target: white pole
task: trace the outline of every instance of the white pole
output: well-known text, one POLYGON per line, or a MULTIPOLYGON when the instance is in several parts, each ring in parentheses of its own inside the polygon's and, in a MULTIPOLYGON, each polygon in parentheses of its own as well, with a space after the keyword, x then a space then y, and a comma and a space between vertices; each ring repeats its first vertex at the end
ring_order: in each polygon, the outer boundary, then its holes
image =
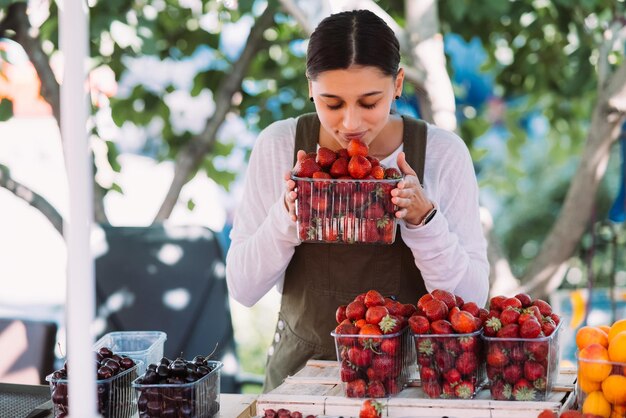
POLYGON ((87 7, 82 0, 64 0, 60 6, 60 44, 64 59, 63 81, 61 87, 61 131, 64 145, 69 189, 69 222, 64 225, 68 257, 67 264, 67 289, 66 308, 68 373, 69 381, 68 404, 71 417, 92 418, 99 416, 97 412, 96 374, 92 349, 93 337, 90 330, 94 315, 95 303, 94 268, 90 245, 90 236, 93 219, 93 178, 87 132, 88 105, 86 91, 86 68, 88 52, 88 18, 87 7))

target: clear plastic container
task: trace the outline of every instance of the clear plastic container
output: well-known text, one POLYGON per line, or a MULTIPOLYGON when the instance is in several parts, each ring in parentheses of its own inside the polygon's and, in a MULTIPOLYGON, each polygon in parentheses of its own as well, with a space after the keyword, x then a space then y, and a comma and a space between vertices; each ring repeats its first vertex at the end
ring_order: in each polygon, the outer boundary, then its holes
POLYGON ((299 239, 303 242, 326 243, 345 243, 392 244, 395 239, 397 220, 395 216, 396 207, 391 201, 391 190, 395 188, 400 179, 366 180, 300 178, 293 175, 292 179, 296 182, 298 197, 296 204, 297 226, 299 239))
MULTIPOLYGON (((140 362, 136 362, 135 366, 116 375, 110 378, 96 381, 97 393, 98 412, 105 418, 133 418, 137 416, 137 401, 135 392, 132 387, 132 382, 138 377, 138 370, 141 366, 140 362)), ((55 379, 52 373, 45 378, 49 383, 55 418, 63 418, 69 416, 68 405, 68 379, 55 379)))
POLYGON ((164 417, 183 417, 206 418, 218 417, 220 409, 220 376, 223 363, 219 361, 207 361, 213 371, 194 382, 181 384, 146 384, 140 383, 140 378, 131 383, 136 392, 138 409, 140 418, 164 417))
POLYGON ((167 336, 165 332, 157 331, 119 331, 108 333, 101 337, 93 346, 94 350, 104 347, 108 347, 114 352, 121 355, 127 356, 142 363, 137 372, 142 375, 145 372, 147 365, 158 362, 163 356, 164 350, 164 346, 167 336))
POLYGON ((503 338, 482 336, 485 345, 486 371, 492 398, 496 400, 545 401, 551 393, 553 386, 558 376, 559 356, 559 337, 562 321, 550 336, 531 339, 525 338, 503 338))
POLYGON ((600 360, 580 359, 577 354, 578 375, 576 391, 578 407, 584 413, 602 416, 609 416, 612 418, 626 418, 626 363, 615 362, 600 360))
POLYGON ((397 395, 417 373, 415 366, 415 350, 408 327, 397 333, 375 336, 344 334, 331 333, 335 340, 337 357, 340 364, 340 373, 344 394, 348 397, 364 398, 363 397, 377 398, 397 395))
POLYGON ((483 343, 480 337, 481 329, 472 333, 464 334, 413 334, 416 351, 417 367, 420 374, 421 386, 425 395, 430 398, 467 399, 473 398, 485 383, 485 373, 483 343))

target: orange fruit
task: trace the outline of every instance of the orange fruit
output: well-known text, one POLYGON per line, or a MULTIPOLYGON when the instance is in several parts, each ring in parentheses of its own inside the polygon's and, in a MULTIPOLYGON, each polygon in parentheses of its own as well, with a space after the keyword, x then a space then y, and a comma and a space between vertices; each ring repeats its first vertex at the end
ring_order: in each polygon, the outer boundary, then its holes
POLYGON ((598 327, 592 326, 583 326, 577 331, 576 336, 576 344, 579 350, 581 350, 587 346, 594 343, 598 343, 604 347, 608 347, 608 334, 598 327))
POLYGON ((607 335, 607 337, 610 330, 610 326, 608 325, 600 325, 597 327, 604 331, 607 335))
POLYGON ((614 336, 610 342, 608 348, 609 359, 612 361, 622 363, 626 363, 626 331, 621 331, 614 336))
POLYGON ((626 318, 614 322, 610 329, 608 334, 608 338, 609 342, 619 333, 623 331, 626 331, 626 318))
POLYGON ((613 405, 613 409, 610 418, 622 418, 626 417, 626 406, 624 405, 613 405))
POLYGON ((586 378, 579 372, 577 382, 578 382, 578 386, 584 393, 588 394, 595 391, 601 390, 601 386, 600 382, 596 382, 588 379, 586 378))
POLYGON ((607 378, 611 372, 612 368, 612 364, 608 363, 609 359, 607 349, 595 342, 579 351, 578 356, 579 359, 578 366, 579 373, 586 379, 596 382, 600 382, 607 378))
POLYGON ((601 385, 604 396, 609 403, 616 405, 626 405, 626 377, 621 375, 611 375, 604 380, 601 385))
POLYGON ((612 409, 611 405, 605 398, 601 391, 596 391, 589 394, 585 399, 583 403, 582 410, 583 414, 589 414, 594 415, 605 418, 610 418, 611 413, 612 409))

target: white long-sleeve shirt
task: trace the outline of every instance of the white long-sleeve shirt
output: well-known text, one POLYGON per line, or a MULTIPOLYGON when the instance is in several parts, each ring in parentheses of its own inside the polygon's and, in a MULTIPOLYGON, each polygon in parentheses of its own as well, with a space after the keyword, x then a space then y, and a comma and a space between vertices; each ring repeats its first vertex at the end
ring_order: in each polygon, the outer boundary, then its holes
MULTIPOLYGON (((421 272, 427 290, 444 289, 460 296, 466 301, 473 301, 482 307, 487 302, 489 267, 485 242, 479 218, 478 187, 472 161, 466 146, 457 135, 428 124, 425 169, 423 183, 425 194, 437 206, 438 212, 428 224, 420 227, 407 226, 403 220, 399 222, 402 239, 412 251, 416 265, 421 272)), ((236 212, 231 233, 231 243, 226 262, 226 276, 230 295, 245 306, 252 306, 275 285, 281 292, 285 272, 299 242, 296 225, 291 219, 284 203, 285 183, 283 174, 293 168, 295 138, 297 119, 291 118, 273 123, 260 133, 251 155, 242 199, 236 212)), ((403 150, 401 145, 394 153, 380 162, 387 167, 397 167, 397 155, 403 150)))

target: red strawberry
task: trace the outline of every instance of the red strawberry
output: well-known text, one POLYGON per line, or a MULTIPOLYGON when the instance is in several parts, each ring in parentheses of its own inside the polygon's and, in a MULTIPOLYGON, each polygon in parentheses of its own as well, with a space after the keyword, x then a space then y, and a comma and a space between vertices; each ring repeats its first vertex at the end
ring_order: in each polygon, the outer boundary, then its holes
POLYGON ((324 147, 320 147, 317 152, 317 156, 316 161, 321 167, 326 168, 331 167, 334 162, 337 158, 337 153, 332 150, 328 148, 324 147))
POLYGON ((367 396, 374 398, 381 398, 386 396, 385 388, 381 380, 374 380, 369 382, 369 384, 367 388, 367 396))
POLYGON ((459 307, 455 306, 453 308, 449 309, 448 314, 447 320, 451 322, 451 319, 453 314, 461 311, 459 307))
POLYGON ((374 306, 384 306, 385 304, 385 299, 381 294, 381 293, 375 290, 369 290, 365 295, 364 299, 364 303, 366 307, 370 308, 374 306))
POLYGON ((346 316, 349 320, 354 321, 361 319, 365 317, 366 309, 366 305, 360 301, 356 300, 347 305, 346 310, 346 316))
POLYGON ((435 358, 435 363, 440 371, 444 372, 454 367, 455 363, 456 355, 444 350, 440 350, 435 353, 434 360, 435 358))
POLYGON ((470 313, 466 311, 459 311, 452 314, 451 319, 451 323, 454 330, 455 331, 460 334, 466 334, 471 333, 477 330, 476 326, 475 317, 470 313))
POLYGON ((426 382, 435 381, 438 379, 438 375, 435 369, 431 367, 427 366, 422 366, 420 369, 420 378, 422 382, 426 382))
POLYGON ((338 158, 344 158, 349 159, 350 156, 349 155, 347 151, 347 149, 342 148, 337 151, 338 158))
POLYGON ((347 383, 346 388, 346 397, 365 397, 366 391, 366 384, 365 380, 361 379, 357 379, 347 383))
POLYGON ((491 317, 489 317, 485 322, 483 328, 484 334, 487 336, 491 337, 496 336, 498 332, 501 328, 502 326, 501 322, 499 318, 495 316, 491 317))
POLYGON ((402 316, 403 314, 403 305, 401 302, 385 297, 385 302, 384 306, 388 309, 390 315, 397 315, 402 316))
POLYGON ((465 302, 462 297, 461 297, 457 295, 453 295, 455 296, 456 306, 461 307, 465 304, 465 302))
POLYGON ((546 302, 540 299, 536 299, 532 304, 533 306, 537 306, 539 308, 540 312, 543 316, 548 316, 552 313, 552 309, 550 305, 546 302))
POLYGON ((369 147, 359 139, 351 139, 346 149, 350 157, 357 156, 361 156, 365 158, 369 152, 369 147))
POLYGON ((501 302, 501 310, 503 311, 508 307, 516 308, 520 309, 522 308, 522 304, 520 300, 514 297, 510 298, 508 298, 501 302))
POLYGON ((501 313, 499 319, 503 326, 510 324, 517 323, 520 316, 520 312, 516 308, 506 307, 501 313))
POLYGON ((295 166, 293 170, 293 174, 298 177, 311 178, 314 172, 321 171, 321 167, 316 163, 315 159, 305 158, 305 159, 298 161, 295 166))
MULTIPOLYGON (((532 305, 528 307, 524 309, 524 311, 537 319, 540 323, 543 319, 543 317, 538 306, 532 305)), ((520 322, 522 321, 517 321, 520 322)))
MULTIPOLYGON (((315 179, 330 179, 333 177, 328 173, 323 171, 319 171, 312 174, 314 175, 310 176, 315 179)), ((325 185, 323 186, 327 186, 329 185, 325 185)))
MULTIPOLYGON (((365 157, 370 161, 370 162, 372 165, 372 167, 381 166, 380 164, 380 160, 377 158, 369 155, 365 157)), ((386 167, 382 167, 383 169, 386 167)))
POLYGON ((530 296, 528 294, 524 293, 520 293, 514 296, 522 303, 522 307, 525 308, 531 305, 532 304, 532 300, 530 296))
MULTIPOLYGON (((431 338, 418 337, 416 340, 416 347, 418 355, 431 356, 434 352, 437 347, 436 343, 431 340, 431 338)), ((427 358, 430 363, 430 358, 427 357, 427 358)))
POLYGON ((465 381, 464 381, 460 383, 455 387, 455 394, 457 398, 466 399, 468 399, 472 397, 474 393, 475 388, 473 383, 465 381))
POLYGON ((598 418, 598 416, 596 415, 587 414, 583 414, 579 411, 575 410, 568 410, 561 413, 560 418, 598 418))
POLYGON ((559 315, 553 312, 553 313, 549 315, 551 319, 556 323, 554 324, 558 326, 559 322, 560 324, 560 320, 561 320, 559 315))
POLYGON ((382 218, 385 214, 384 208, 383 208, 381 203, 379 202, 375 202, 366 208, 363 214, 364 217, 369 219, 373 219, 377 220, 382 218))
MULTIPOLYGON (((343 320, 335 329, 335 333, 337 334, 354 335, 358 335, 360 329, 357 327, 348 320, 343 320)), ((356 339, 353 337, 341 337, 337 336, 337 343, 340 345, 350 346, 356 344, 356 339)))
POLYGON ((356 368, 349 361, 343 360, 341 364, 340 373, 340 377, 342 382, 349 382, 357 379, 358 375, 356 368))
POLYGON ((372 352, 371 350, 356 346, 353 346, 348 351, 348 358, 351 363, 358 367, 366 367, 370 365, 372 360, 372 352))
POLYGON ((475 353, 471 352, 464 352, 459 355, 456 361, 455 365, 459 372, 464 375, 468 375, 473 373, 477 370, 478 364, 478 360, 475 353))
POLYGON ((377 346, 382 342, 382 332, 378 326, 378 325, 366 323, 359 331, 359 342, 362 346, 370 348, 377 346))
POLYGON ((395 365, 394 358, 385 354, 381 354, 373 357, 371 365, 377 375, 383 377, 397 377, 401 370, 399 366, 397 368, 395 365))
POLYGON ((558 418, 557 414, 553 411, 548 409, 543 409, 537 417, 538 418, 558 418))
POLYGON ((514 385, 512 393, 513 397, 518 401, 530 401, 535 400, 536 396, 536 391, 532 385, 526 379, 522 378, 514 385))
POLYGON ((519 338, 520 334, 519 330, 520 326, 517 324, 509 324, 504 326, 500 329, 496 335, 499 338, 519 338))
POLYGON ((341 305, 337 308, 336 313, 336 319, 337 323, 340 323, 346 319, 346 305, 341 305))
POLYGON ((396 355, 400 350, 400 337, 393 337, 391 338, 384 338, 380 346, 381 351, 388 354, 392 356, 396 355))
POLYGON ((530 318, 522 323, 519 329, 519 336, 522 338, 536 338, 540 336, 542 332, 540 323, 534 318, 530 318))
POLYGON ((358 179, 362 179, 369 175, 371 171, 371 164, 364 156, 356 155, 351 157, 348 165, 348 171, 351 177, 358 179))
POLYGON ((502 373, 502 377, 505 381, 509 383, 514 384, 520 379, 521 379, 523 375, 523 371, 521 366, 517 364, 510 364, 503 369, 502 373))
POLYGON ((489 348, 487 355, 487 364, 494 367, 502 367, 509 363, 509 358, 504 350, 497 345, 491 344, 489 348))
POLYGON ((453 334, 454 330, 451 324, 447 320, 443 319, 439 320, 436 320, 432 322, 431 322, 430 326, 433 333, 434 334, 442 335, 453 334))
POLYGON ((529 341, 524 343, 524 347, 530 358, 538 362, 543 362, 547 357, 549 349, 548 341, 529 341))
POLYGON ((538 379, 546 376, 546 371, 543 365, 535 361, 530 360, 524 363, 524 377, 528 380, 532 382, 538 379))
POLYGON ((422 383, 422 388, 425 393, 431 398, 437 398, 441 396, 442 390, 441 385, 435 380, 436 381, 431 381, 424 383, 422 383))
POLYGON ((480 346, 479 345, 479 340, 477 336, 464 336, 458 338, 459 344, 462 351, 471 352, 477 352, 480 346))
POLYGON ((437 299, 443 301, 446 305, 449 310, 456 306, 456 300, 455 295, 450 292, 440 289, 436 289, 431 292, 430 292, 434 299, 437 299))
POLYGON ((483 308, 480 308, 478 317, 484 322, 486 321, 489 315, 489 311, 483 308))
POLYGON ((511 385, 506 383, 502 380, 497 380, 491 384, 491 388, 490 388, 492 399, 499 400, 507 400, 511 399, 512 393, 512 389, 511 385))
MULTIPOLYGON (((349 159, 344 157, 340 157, 335 160, 331 166, 329 171, 333 178, 338 178, 346 176, 349 176, 348 165, 349 159)), ((346 193, 343 194, 346 195, 346 193)))
MULTIPOLYGON (((375 305, 377 306, 372 306, 368 308, 365 314, 365 319, 368 323, 378 325, 384 317, 390 315, 386 307, 382 305, 375 305)), ((366 297, 366 307, 367 305, 367 295, 366 297)))
POLYGON ((416 305, 418 309, 424 310, 424 307, 426 303, 434 299, 432 295, 429 293, 428 293, 419 298, 419 299, 416 305))
POLYGON ((520 344, 515 344, 514 346, 510 348, 509 352, 509 356, 510 358, 513 362, 522 363, 526 361, 526 353, 523 348, 520 344))
POLYGON ((495 296, 490 299, 489 308, 491 310, 496 310, 500 311, 504 308, 502 308, 502 303, 508 298, 505 296, 495 296))
POLYGON ((399 393, 400 392, 400 388, 398 385, 397 379, 393 378, 388 378, 384 380, 385 389, 386 389, 388 395, 395 395, 399 393))
POLYGON ((549 336, 555 331, 556 327, 556 325, 552 319, 549 316, 545 318, 544 319, 541 326, 542 332, 545 336, 549 336))
POLYGON ((409 318, 408 322, 411 329, 414 334, 425 334, 429 333, 430 329, 430 324, 429 320, 425 317, 420 315, 414 315, 409 318))
POLYGON ((462 377, 461 376, 461 372, 458 370, 454 368, 451 369, 445 372, 443 376, 446 381, 446 382, 450 383, 455 384, 461 381, 462 377))
POLYGON ((402 175, 398 169, 390 167, 390 168, 385 169, 385 179, 401 179, 402 177, 402 175))
POLYGON ((479 317, 480 315, 480 309, 476 303, 474 302, 467 302, 461 305, 461 310, 466 311, 473 315, 475 317, 479 317))
POLYGON ((374 178, 379 180, 384 179, 384 169, 383 167, 379 165, 376 165, 372 167, 371 174, 374 178))
POLYGON ((444 381, 442 387, 442 393, 441 397, 444 398, 453 398, 456 396, 455 393, 455 388, 456 384, 457 383, 453 384, 447 381, 444 381))
POLYGON ((448 313, 448 309, 445 303, 440 300, 434 299, 429 301, 424 304, 423 310, 425 315, 431 322, 434 321, 444 319, 446 318, 448 313))

